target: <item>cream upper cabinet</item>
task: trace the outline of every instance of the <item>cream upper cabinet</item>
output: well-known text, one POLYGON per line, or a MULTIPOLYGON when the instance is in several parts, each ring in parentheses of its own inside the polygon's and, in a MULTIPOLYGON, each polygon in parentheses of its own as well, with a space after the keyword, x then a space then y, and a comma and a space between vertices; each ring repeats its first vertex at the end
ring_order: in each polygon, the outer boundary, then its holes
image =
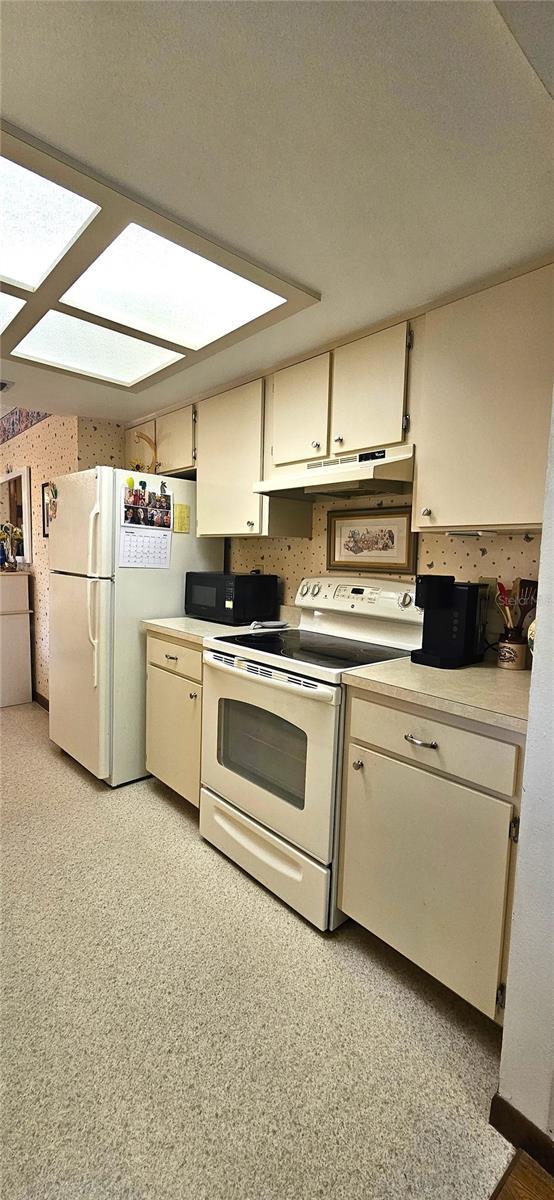
POLYGON ((249 534, 262 533, 262 498, 253 492, 253 484, 261 478, 262 455, 263 389, 262 379, 212 397, 200 403, 197 409, 197 434, 198 456, 197 483, 197 531, 199 535, 239 536, 249 534))
POLYGON ((146 472, 154 472, 156 460, 156 429, 154 419, 125 430, 125 469, 134 470, 138 466, 146 472))
POLYGON ((403 423, 405 400, 408 346, 408 324, 404 322, 336 349, 333 355, 331 416, 331 450, 335 455, 402 442, 403 437, 403 423))
POLYGON ((194 406, 190 405, 182 409, 156 418, 156 434, 157 468, 158 473, 163 474, 182 471, 193 468, 195 464, 194 453, 194 406))
POLYGON ((416 480, 413 510, 414 529, 432 528, 531 527, 542 523, 545 473, 554 365, 553 314, 553 267, 545 267, 428 313, 425 318, 422 381, 411 401, 411 434, 416 446, 416 480))
POLYGON ((330 354, 326 353, 276 372, 270 379, 269 386, 272 390, 272 408, 273 424, 271 457, 273 464, 278 465, 325 457, 328 452, 329 395, 330 379, 330 354))

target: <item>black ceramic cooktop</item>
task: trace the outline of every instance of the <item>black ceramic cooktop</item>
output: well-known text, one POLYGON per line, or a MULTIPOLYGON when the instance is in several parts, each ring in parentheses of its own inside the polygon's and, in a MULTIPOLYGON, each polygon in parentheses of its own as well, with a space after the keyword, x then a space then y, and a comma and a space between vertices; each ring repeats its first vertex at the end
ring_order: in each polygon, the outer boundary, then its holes
POLYGON ((282 657, 333 669, 346 669, 358 666, 367 665, 405 656, 410 652, 404 649, 363 642, 296 629, 285 629, 280 631, 270 630, 254 631, 250 633, 218 637, 217 641, 230 645, 259 650, 272 656, 282 657))

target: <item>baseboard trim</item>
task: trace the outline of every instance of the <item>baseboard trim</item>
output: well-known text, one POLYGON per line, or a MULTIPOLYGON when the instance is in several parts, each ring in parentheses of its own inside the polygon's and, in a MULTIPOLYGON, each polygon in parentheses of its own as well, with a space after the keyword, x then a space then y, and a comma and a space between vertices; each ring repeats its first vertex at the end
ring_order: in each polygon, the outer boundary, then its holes
POLYGON ((37 692, 33 692, 33 701, 35 702, 48 711, 49 709, 49 700, 41 694, 37 692))
POLYGON ((554 1176, 554 1142, 548 1135, 527 1118, 497 1092, 492 1100, 489 1119, 489 1123, 517 1149, 522 1149, 537 1162, 550 1174, 554 1176))

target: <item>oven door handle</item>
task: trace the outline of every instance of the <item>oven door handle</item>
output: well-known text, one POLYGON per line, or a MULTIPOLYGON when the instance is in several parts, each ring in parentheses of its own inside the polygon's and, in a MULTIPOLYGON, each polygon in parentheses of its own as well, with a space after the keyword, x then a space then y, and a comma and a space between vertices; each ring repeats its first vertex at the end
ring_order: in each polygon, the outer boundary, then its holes
POLYGON ((205 666, 242 679, 246 678, 265 686, 300 696, 307 700, 314 700, 336 706, 341 704, 341 686, 331 686, 301 677, 287 676, 283 672, 281 677, 274 673, 270 676, 259 673, 255 670, 249 671, 248 666, 264 668, 262 664, 250 663, 244 659, 237 658, 233 661, 238 665, 231 666, 218 660, 217 655, 210 651, 204 651, 203 657, 205 666), (290 681, 298 677, 298 683, 290 681))

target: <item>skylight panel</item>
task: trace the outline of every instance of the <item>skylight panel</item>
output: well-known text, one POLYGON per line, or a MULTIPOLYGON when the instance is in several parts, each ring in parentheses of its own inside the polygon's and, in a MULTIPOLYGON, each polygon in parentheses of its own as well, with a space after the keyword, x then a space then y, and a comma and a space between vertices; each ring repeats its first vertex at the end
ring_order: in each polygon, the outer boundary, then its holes
POLYGON ((0 157, 0 277, 5 281, 32 290, 36 289, 99 211, 99 206, 84 198, 4 157, 0 157))
POLYGON ((105 381, 130 386, 184 357, 183 355, 51 309, 12 351, 13 356, 75 372, 105 381))
POLYGON ((18 313, 25 306, 25 301, 19 298, 15 297, 1 291, 0 296, 0 333, 4 331, 18 313))
POLYGON ((178 344, 197 350, 285 303, 284 298, 135 223, 131 223, 95 261, 61 298, 64 303, 178 344))

